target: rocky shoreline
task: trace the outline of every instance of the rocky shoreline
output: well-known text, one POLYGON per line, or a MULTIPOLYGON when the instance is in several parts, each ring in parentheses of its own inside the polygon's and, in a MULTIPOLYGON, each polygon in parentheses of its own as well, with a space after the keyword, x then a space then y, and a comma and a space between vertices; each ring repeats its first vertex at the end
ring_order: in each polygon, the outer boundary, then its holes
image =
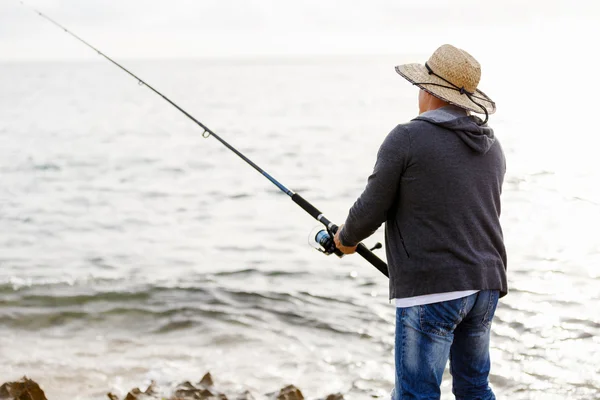
MULTIPOLYGON (((228 395, 219 391, 215 386, 211 373, 206 373, 199 382, 194 384, 188 381, 182 383, 177 386, 171 396, 166 398, 163 396, 159 395, 159 390, 153 382, 144 392, 138 388, 131 389, 123 399, 112 393, 107 393, 108 399, 113 400, 257 400, 261 399, 276 400, 304 400, 305 398, 300 390, 292 385, 287 386, 275 392, 262 395, 257 398, 253 394, 247 391, 240 393, 228 395)), ((48 400, 39 384, 24 376, 21 380, 14 382, 8 382, 0 386, 0 400, 48 400)), ((344 400, 343 395, 339 394, 332 394, 314 400, 344 400)))

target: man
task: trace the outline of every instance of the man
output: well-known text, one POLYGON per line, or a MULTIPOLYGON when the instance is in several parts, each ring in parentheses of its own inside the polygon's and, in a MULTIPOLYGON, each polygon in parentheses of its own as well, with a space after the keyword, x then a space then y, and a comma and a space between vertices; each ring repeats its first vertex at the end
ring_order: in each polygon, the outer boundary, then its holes
POLYGON ((489 347, 491 323, 498 299, 507 294, 506 255, 500 223, 500 198, 506 165, 501 146, 486 123, 496 106, 489 97, 477 89, 481 72, 479 63, 467 52, 444 44, 434 52, 425 65, 411 64, 395 67, 399 74, 421 89, 419 95, 419 116, 408 123, 398 126, 389 133, 378 152, 376 165, 364 191, 350 210, 346 221, 335 236, 336 247, 346 254, 354 252, 357 244, 386 222, 386 252, 389 268, 390 299, 396 299, 395 386, 392 399, 439 399, 443 372, 449 359, 455 397, 459 399, 496 399, 488 383, 490 366, 489 347), (485 121, 470 115, 471 112, 485 114, 485 121))

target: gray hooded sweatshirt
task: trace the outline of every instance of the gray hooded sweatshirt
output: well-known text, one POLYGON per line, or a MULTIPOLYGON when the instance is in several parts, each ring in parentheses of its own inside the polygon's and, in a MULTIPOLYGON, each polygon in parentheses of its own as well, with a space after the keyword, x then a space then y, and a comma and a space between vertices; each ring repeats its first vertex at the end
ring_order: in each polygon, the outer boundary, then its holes
POLYGON ((364 191, 352 207, 340 235, 342 245, 354 245, 372 234, 385 221, 386 254, 389 268, 390 299, 465 290, 499 290, 502 297, 507 293, 506 254, 499 217, 501 210, 500 198, 506 167, 503 151, 491 128, 477 125, 475 117, 468 116, 464 110, 454 106, 449 106, 426 112, 406 124, 399 125, 390 132, 379 149, 375 166, 364 191))

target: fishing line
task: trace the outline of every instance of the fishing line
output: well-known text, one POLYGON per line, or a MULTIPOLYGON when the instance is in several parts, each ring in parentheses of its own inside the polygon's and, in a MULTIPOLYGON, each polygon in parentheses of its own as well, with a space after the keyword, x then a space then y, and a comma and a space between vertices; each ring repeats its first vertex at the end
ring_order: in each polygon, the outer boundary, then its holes
MULTIPOLYGON (((297 193, 289 189, 265 171, 230 144, 167 97, 136 75, 92 45, 59 23, 43 13, 19 0, 22 5, 31 9, 37 14, 96 52, 110 62, 137 80, 139 85, 145 86, 158 95, 198 125, 203 130, 202 135, 204 138, 213 137, 261 174, 277 187, 281 191, 286 194, 299 206, 314 218, 325 226, 326 230, 321 231, 315 236, 316 242, 323 248, 319 250, 328 255, 335 254, 341 257, 342 254, 335 247, 333 240, 333 236, 337 231, 338 227, 324 216, 323 213, 302 197, 297 193)), ((359 242, 356 252, 386 276, 388 276, 387 264, 379 258, 369 249, 363 244, 359 242)), ((373 249, 381 247, 378 243, 373 249)))

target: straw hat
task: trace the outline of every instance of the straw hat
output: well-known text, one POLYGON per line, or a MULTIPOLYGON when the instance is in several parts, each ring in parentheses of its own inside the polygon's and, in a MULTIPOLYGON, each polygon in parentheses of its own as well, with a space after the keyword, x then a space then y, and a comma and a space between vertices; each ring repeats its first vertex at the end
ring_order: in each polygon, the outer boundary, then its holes
POLYGON ((495 104, 490 98, 477 88, 480 80, 481 72, 480 64, 468 53, 451 45, 445 44, 438 48, 424 65, 414 63, 395 66, 396 72, 415 85, 436 97, 447 102, 476 113, 485 114, 493 114, 496 110, 495 104))

